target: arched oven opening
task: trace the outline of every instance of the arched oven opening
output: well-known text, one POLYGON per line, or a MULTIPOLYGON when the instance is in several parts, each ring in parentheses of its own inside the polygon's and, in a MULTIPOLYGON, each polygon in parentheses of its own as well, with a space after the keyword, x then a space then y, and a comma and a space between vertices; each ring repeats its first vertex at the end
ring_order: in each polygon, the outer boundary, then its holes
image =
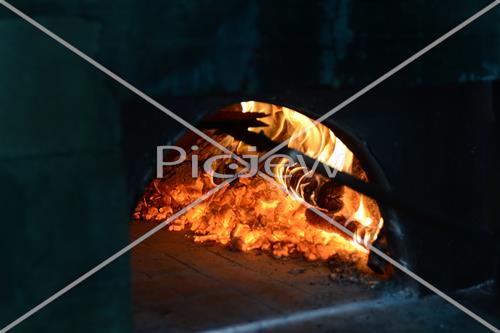
MULTIPOLYGON (((269 180, 258 174, 240 178, 225 186, 159 232, 164 239, 159 247, 161 251, 169 248, 171 242, 196 252, 208 249, 223 257, 241 253, 236 264, 248 268, 254 273, 262 269, 260 261, 279 271, 286 268, 288 283, 306 283, 298 288, 309 289, 315 279, 341 285, 323 287, 321 292, 345 289, 342 302, 351 302, 351 287, 379 290, 398 282, 400 274, 366 247, 369 243, 399 261, 406 262, 403 234, 394 210, 379 204, 372 198, 333 181, 295 161, 287 161, 277 154, 269 162, 261 161, 257 170, 273 177, 269 180), (314 213, 314 209, 321 211, 353 233, 349 235, 314 213), (295 276, 295 272, 303 272, 309 269, 316 275, 306 281, 295 276), (344 281, 355 284, 347 288, 344 281)), ((308 157, 382 188, 389 189, 388 181, 376 160, 365 145, 347 130, 330 120, 311 128, 315 117, 306 111, 262 102, 247 101, 230 105, 204 117, 197 123, 209 137, 236 154, 249 158, 262 157, 265 152, 238 138, 238 131, 262 135, 277 143, 296 135, 287 145, 308 157)), ((149 180, 132 216, 146 230, 156 223, 164 221, 170 216, 226 180, 223 176, 236 174, 242 167, 218 148, 191 132, 185 131, 172 148, 161 147, 160 168, 163 177, 149 180), (186 153, 181 160, 180 148, 186 153)), ((197 260, 171 252, 166 255, 196 270, 197 260)), ((142 269, 133 257, 134 270, 142 269)), ((147 298, 142 292, 137 298, 147 298)), ((182 283, 191 284, 188 278, 182 283)), ((318 291, 306 291, 312 295, 318 291)))
MULTIPOLYGON (((402 249, 397 245, 403 234, 397 224, 395 212, 380 207, 374 199, 336 182, 334 177, 329 179, 314 170, 314 165, 305 165, 299 160, 287 160, 279 154, 259 163, 258 171, 269 173, 277 184, 272 185, 271 177, 263 178, 259 174, 242 177, 192 209, 168 226, 169 231, 183 232, 196 243, 216 243, 234 250, 245 252, 256 250, 266 252, 277 258, 293 256, 311 260, 349 262, 364 272, 375 273, 386 278, 392 274, 392 268, 368 249, 368 245, 373 245, 390 255, 402 256, 402 249), (315 207, 352 232, 349 236, 333 224, 313 212, 315 207), (281 191, 276 185, 282 185, 281 191)), ((388 183, 380 167, 366 147, 347 131, 331 121, 327 125, 313 123, 313 119, 302 113, 287 107, 261 102, 249 101, 225 107, 201 121, 200 127, 219 127, 215 129, 206 129, 205 133, 232 152, 249 158, 262 156, 265 152, 238 137, 238 131, 260 133, 277 144, 291 137, 288 147, 332 168, 349 174, 365 182, 371 182, 388 189, 388 183)), ((232 157, 224 156, 219 148, 189 132, 177 142, 187 154, 180 163, 178 149, 168 150, 167 155, 178 162, 167 162, 163 172, 163 178, 155 178, 148 185, 134 212, 134 219, 160 222, 212 189, 239 168, 232 157)))

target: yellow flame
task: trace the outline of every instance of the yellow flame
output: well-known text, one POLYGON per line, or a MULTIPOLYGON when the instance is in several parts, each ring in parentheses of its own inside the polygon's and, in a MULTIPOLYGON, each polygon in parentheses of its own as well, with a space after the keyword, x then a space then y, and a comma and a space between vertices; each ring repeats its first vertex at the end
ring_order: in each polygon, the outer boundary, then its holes
POLYGON ((249 130, 257 133, 261 131, 273 141, 281 142, 291 138, 288 144, 289 147, 302 152, 306 155, 330 166, 346 172, 350 172, 353 158, 353 154, 340 139, 338 139, 330 129, 321 123, 316 123, 311 119, 304 115, 291 109, 270 104, 252 101, 247 102, 241 102, 242 112, 246 113, 251 112, 266 113, 268 117, 258 119, 269 126, 261 128, 249 128, 249 130))
MULTIPOLYGON (((354 155, 340 139, 326 126, 313 120, 302 114, 291 109, 270 104, 252 101, 241 102, 242 113, 262 113, 268 115, 258 119, 269 126, 249 129, 254 132, 262 132, 273 141, 280 142, 290 139, 287 146, 303 153, 308 156, 344 172, 351 173, 354 155)), ((327 181, 319 177, 312 177, 312 171, 305 171, 301 165, 286 166, 287 159, 281 159, 275 170, 275 177, 278 182, 287 188, 288 192, 292 198, 298 201, 304 201, 305 191, 311 192, 311 186, 318 189, 327 181), (290 176, 298 175, 293 186, 289 182, 290 176)), ((360 197, 358 206, 346 205, 341 212, 346 216, 353 215, 347 223, 356 220, 361 226, 355 230, 353 239, 356 243, 365 245, 370 244, 377 238, 379 231, 383 224, 383 220, 380 216, 378 225, 373 225, 374 217, 365 207, 363 196, 360 197)), ((316 205, 316 194, 313 190, 308 201, 316 205)))
MULTIPOLYGON (((366 249, 362 247, 371 244, 377 237, 383 222, 376 202, 348 188, 341 188, 342 208, 334 212, 325 208, 319 208, 334 218, 343 217, 344 225, 353 231, 354 237, 348 240, 337 231, 314 224, 303 201, 318 207, 319 191, 329 180, 304 169, 299 165, 288 166, 283 158, 274 171, 276 180, 286 188, 288 193, 279 191, 258 176, 238 180, 233 185, 224 188, 171 224, 169 230, 189 230, 196 242, 214 241, 242 251, 260 249, 272 252, 276 256, 286 256, 299 253, 309 260, 326 260, 335 254, 366 259, 366 249)), ((314 121, 302 114, 291 109, 270 104, 250 101, 241 103, 241 109, 234 107, 233 112, 259 112, 267 115, 258 119, 269 126, 261 128, 249 128, 255 132, 261 131, 274 141, 279 142, 291 138, 288 146, 330 166, 351 174, 366 177, 361 167, 352 168, 357 161, 346 145, 327 127, 321 124, 314 126, 314 121)), ((213 174, 201 172, 199 179, 191 179, 191 165, 179 165, 170 179, 154 179, 136 208, 136 215, 147 220, 163 220, 214 186, 213 174)), ((228 135, 206 132, 231 151, 248 153, 248 146, 228 135)), ((217 148, 209 146, 202 151, 207 157, 220 153, 217 148)), ((218 160, 219 166, 224 167, 226 161, 218 160)), ((254 152, 258 155, 263 152, 254 152)))

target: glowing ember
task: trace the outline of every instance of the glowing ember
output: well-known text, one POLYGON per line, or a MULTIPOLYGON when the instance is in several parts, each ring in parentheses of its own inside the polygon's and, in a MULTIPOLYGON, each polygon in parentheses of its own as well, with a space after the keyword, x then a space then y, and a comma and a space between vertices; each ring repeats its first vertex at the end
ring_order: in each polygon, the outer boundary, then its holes
MULTIPOLYGON (((185 230, 197 242, 213 242, 222 244, 241 251, 248 251, 258 249, 268 251, 277 257, 301 255, 310 260, 326 260, 334 255, 353 262, 365 263, 368 251, 359 244, 369 244, 376 240, 383 223, 377 204, 371 199, 330 181, 326 178, 309 172, 299 165, 287 165, 284 161, 275 167, 276 180, 287 188, 287 192, 281 191, 260 177, 240 178, 216 193, 170 225, 168 229, 176 231, 185 230), (305 207, 303 201, 315 206, 354 232, 354 239, 349 239, 305 207)), ((165 178, 154 179, 148 186, 134 213, 134 219, 162 221, 215 186, 215 178, 200 169, 198 178, 191 178, 190 152, 187 162, 165 169, 165 178)), ((327 164, 366 180, 366 174, 350 150, 325 126, 319 125, 292 139, 288 146, 327 164)), ((261 131, 274 141, 280 142, 298 133, 314 121, 288 108, 257 102, 245 102, 230 109, 236 112, 262 112, 268 116, 259 119, 270 126, 262 128, 250 128, 256 132, 261 131)), ((228 135, 211 131, 205 131, 213 138, 234 152, 248 154, 248 146, 228 135)), ((195 143, 200 147, 198 151, 200 161, 221 153, 216 148, 200 139, 195 143)), ((227 166, 234 161, 217 160, 215 167, 222 171, 227 170, 227 166)))

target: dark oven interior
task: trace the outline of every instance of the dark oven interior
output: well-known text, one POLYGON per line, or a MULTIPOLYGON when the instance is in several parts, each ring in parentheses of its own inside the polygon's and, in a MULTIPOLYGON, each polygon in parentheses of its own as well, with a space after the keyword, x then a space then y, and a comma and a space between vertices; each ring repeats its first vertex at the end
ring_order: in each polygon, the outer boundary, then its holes
MULTIPOLYGON (((385 222, 378 240, 373 244, 402 264, 442 289, 478 303, 494 304, 494 293, 490 282, 494 277, 495 235, 488 223, 491 207, 485 207, 482 198, 489 186, 486 174, 495 162, 491 155, 495 143, 488 137, 496 106, 497 86, 492 84, 472 84, 464 86, 442 86, 437 89, 416 88, 403 90, 387 89, 354 104, 323 123, 357 156, 370 180, 411 202, 414 211, 400 206, 378 204, 385 222), (467 288, 481 288, 481 293, 490 295, 489 302, 481 299, 467 288), (460 164, 450 165, 450 160, 461 160, 460 164)), ((186 230, 175 232, 162 230, 143 246, 139 246, 132 254, 134 320, 139 330, 150 331, 167 327, 188 330, 223 328, 253 329, 262 325, 263 330, 298 329, 314 323, 320 329, 342 328, 351 329, 354 325, 361 331, 377 325, 378 318, 416 305, 420 307, 437 306, 435 297, 428 295, 429 291, 373 253, 368 254, 373 266, 383 267, 389 274, 366 273, 348 264, 339 265, 334 256, 329 260, 307 261, 299 256, 278 259, 268 252, 259 250, 240 252, 230 244, 194 243, 186 230), (356 318, 352 323, 338 322, 345 315, 356 318)), ((126 112, 125 131, 129 134, 128 167, 132 206, 144 198, 144 190, 155 176, 155 152, 145 147, 183 142, 185 147, 200 138, 151 112, 152 119, 134 118, 135 112, 126 112)), ((191 100, 169 99, 168 103, 190 115, 197 125, 219 111, 242 101, 257 100, 288 107, 315 119, 352 92, 348 91, 329 92, 309 91, 281 96, 237 96, 191 100)), ((135 239, 157 224, 153 221, 142 221, 138 215, 131 225, 131 235, 135 239)), ((441 304, 436 311, 447 319, 457 315, 441 304)), ((432 319, 425 319, 414 327, 431 329, 434 324, 432 319)), ((411 317, 402 315, 399 325, 407 325, 411 317)), ((419 318, 430 318, 427 309, 418 313, 419 318)), ((141 106, 132 104, 127 107, 131 110, 141 106)))

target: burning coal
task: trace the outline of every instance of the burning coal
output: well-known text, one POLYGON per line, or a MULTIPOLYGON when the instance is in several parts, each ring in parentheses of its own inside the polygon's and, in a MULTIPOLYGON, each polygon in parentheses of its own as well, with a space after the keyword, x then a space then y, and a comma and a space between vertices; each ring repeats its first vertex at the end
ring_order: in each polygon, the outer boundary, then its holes
MULTIPOLYGON (((215 242, 241 251, 260 250, 271 252, 275 257, 302 256, 309 260, 327 260, 334 256, 364 265, 369 254, 365 247, 375 241, 384 222, 375 201, 335 182, 284 157, 274 159, 273 172, 275 180, 287 190, 281 191, 258 175, 239 178, 188 212, 169 226, 171 231, 184 231, 196 242, 215 242), (347 238, 333 226, 313 213, 304 205, 304 201, 321 210, 354 232, 354 239, 347 238)), ((223 181, 213 174, 234 174, 234 160, 222 158, 212 159, 221 151, 200 138, 195 143, 194 149, 186 153, 182 162, 162 168, 163 178, 156 178, 147 186, 143 197, 137 206, 133 217, 139 220, 162 221, 223 181), (203 162, 195 165, 197 177, 192 177, 194 161, 199 162, 210 160, 211 169, 202 168, 203 162)), ((260 132, 277 143, 292 137, 288 146, 334 168, 351 174, 363 180, 367 180, 367 176, 357 159, 341 140, 327 127, 320 124, 301 134, 302 130, 313 123, 311 119, 291 109, 270 104, 254 102, 245 102, 227 109, 236 112, 251 113, 256 112, 264 114, 259 120, 267 127, 248 128, 255 133, 260 132)), ((239 155, 246 154, 260 156, 265 152, 259 152, 229 135, 209 129, 207 134, 221 144, 239 155)))

